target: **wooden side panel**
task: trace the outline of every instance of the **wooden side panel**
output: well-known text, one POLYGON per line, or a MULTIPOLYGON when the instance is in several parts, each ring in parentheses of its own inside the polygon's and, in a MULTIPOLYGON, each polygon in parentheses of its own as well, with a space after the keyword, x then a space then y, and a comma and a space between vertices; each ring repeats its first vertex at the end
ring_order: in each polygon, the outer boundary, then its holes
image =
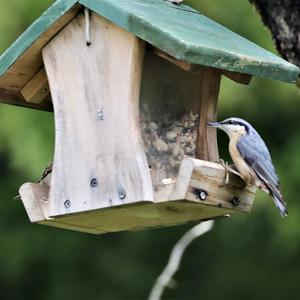
POLYGON ((217 140, 216 129, 208 126, 207 123, 212 122, 217 120, 217 105, 218 97, 220 86, 221 78, 221 74, 219 70, 210 68, 203 68, 201 79, 202 92, 201 97, 201 102, 199 124, 197 147, 197 153, 196 157, 204 160, 216 162, 219 158, 217 140))
POLYGON ((44 48, 43 55, 45 66, 49 81, 53 102, 55 115, 56 137, 55 152, 52 179, 49 198, 49 215, 53 216, 113 206, 141 201, 153 201, 152 184, 139 130, 139 95, 144 47, 144 43, 130 33, 95 14, 91 14, 91 32, 92 42, 91 46, 86 46, 84 17, 82 14, 77 17, 44 48))
POLYGON ((34 103, 38 104, 42 102, 46 99, 50 99, 51 98, 50 93, 46 72, 44 68, 42 68, 42 69, 38 71, 36 75, 27 83, 21 91, 21 93, 27 102, 34 103))

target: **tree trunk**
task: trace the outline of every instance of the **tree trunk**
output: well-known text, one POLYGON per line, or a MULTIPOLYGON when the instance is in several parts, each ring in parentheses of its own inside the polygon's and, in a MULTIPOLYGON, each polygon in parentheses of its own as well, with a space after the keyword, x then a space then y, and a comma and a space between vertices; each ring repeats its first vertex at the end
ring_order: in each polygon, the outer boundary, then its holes
POLYGON ((261 16, 263 22, 270 30, 277 48, 282 57, 300 67, 300 0, 249 0, 250 3, 254 5, 261 16))

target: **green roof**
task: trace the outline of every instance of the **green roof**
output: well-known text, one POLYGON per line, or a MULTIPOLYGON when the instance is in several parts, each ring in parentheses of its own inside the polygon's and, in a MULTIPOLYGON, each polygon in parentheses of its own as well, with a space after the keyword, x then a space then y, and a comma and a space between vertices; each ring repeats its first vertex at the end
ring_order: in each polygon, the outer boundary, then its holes
MULTIPOLYGON (((77 7, 76 14, 79 6, 84 6, 134 34, 149 43, 177 58, 190 63, 208 66, 288 82, 295 82, 300 72, 298 67, 271 53, 208 18, 199 12, 183 4, 177 5, 164 0, 58 0, 19 37, 15 42, 0 58, 0 89, 10 80, 2 80, 2 76, 6 74, 31 47, 40 50, 60 30, 66 25, 63 21, 61 26, 56 25, 64 16, 77 7), (53 29, 49 35, 49 28, 53 29)), ((36 69, 35 63, 42 64, 41 55, 36 55, 37 59, 30 59, 26 67, 36 69)))

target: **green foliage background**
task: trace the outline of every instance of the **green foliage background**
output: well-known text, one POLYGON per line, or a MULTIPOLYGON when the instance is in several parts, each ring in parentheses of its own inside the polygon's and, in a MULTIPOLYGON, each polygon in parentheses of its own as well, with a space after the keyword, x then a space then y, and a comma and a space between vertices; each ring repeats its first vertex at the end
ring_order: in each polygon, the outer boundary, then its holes
MULTIPOLYGON (((78 299, 146 299, 152 284, 166 263, 171 248, 178 239, 191 225, 129 233, 120 233, 96 236, 30 224, 20 201, 13 200, 21 183, 37 179, 42 169, 51 159, 53 151, 54 127, 52 114, 0 104, 0 296, 2 300, 27 299, 59 300, 78 299)), ((214 230, 192 244, 184 257, 182 267, 176 276, 177 288, 166 292, 164 299, 299 299, 300 243, 300 226, 298 222, 300 207, 298 189, 300 181, 300 115, 299 90, 291 85, 258 78, 254 78, 249 86, 239 85, 223 79, 219 109, 219 119, 231 116, 239 116, 245 118, 255 125, 266 141, 270 149, 281 180, 282 188, 289 205, 289 217, 282 220, 275 207, 266 195, 258 193, 252 214, 235 215, 230 219, 217 221, 214 230)), ((276 53, 269 32, 263 27, 258 16, 247 1, 225 0, 191 0, 186 2, 196 7, 203 13, 267 49, 276 53)), ((47 0, 0 0, 0 51, 4 51, 30 23, 42 13, 53 1, 47 0)), ((227 137, 221 133, 219 139, 222 157, 228 160, 227 137)))

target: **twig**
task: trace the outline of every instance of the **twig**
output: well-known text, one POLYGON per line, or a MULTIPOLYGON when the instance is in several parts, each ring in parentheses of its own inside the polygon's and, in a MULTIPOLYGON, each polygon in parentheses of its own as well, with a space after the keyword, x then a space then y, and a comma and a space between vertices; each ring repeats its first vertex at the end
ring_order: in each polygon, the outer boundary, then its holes
POLYGON ((165 268, 156 281, 150 293, 148 300, 160 300, 163 293, 164 289, 172 283, 172 278, 178 269, 180 265, 181 259, 186 249, 193 240, 207 232, 212 229, 214 223, 213 219, 209 221, 205 221, 195 226, 185 233, 178 242, 177 242, 172 251, 168 262, 165 268))

